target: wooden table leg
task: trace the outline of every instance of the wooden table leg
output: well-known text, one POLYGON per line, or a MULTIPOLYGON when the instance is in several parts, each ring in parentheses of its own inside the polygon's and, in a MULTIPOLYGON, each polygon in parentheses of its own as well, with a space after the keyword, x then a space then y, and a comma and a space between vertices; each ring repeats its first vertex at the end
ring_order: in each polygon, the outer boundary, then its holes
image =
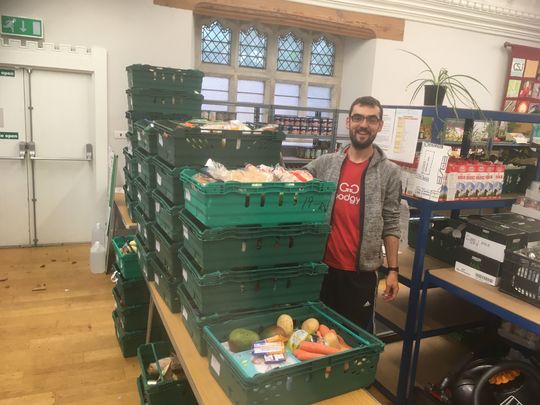
POLYGON ((149 303, 147 327, 146 336, 146 340, 144 341, 148 344, 150 342, 152 327, 154 310, 155 304, 154 306, 154 301, 151 295, 150 296, 149 303))

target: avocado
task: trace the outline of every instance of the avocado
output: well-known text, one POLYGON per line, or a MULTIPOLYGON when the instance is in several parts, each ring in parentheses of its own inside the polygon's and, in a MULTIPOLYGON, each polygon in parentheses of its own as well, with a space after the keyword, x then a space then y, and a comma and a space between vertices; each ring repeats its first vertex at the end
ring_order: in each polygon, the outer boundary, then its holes
POLYGON ((259 335, 254 331, 246 329, 241 328, 237 328, 230 332, 228 342, 230 351, 235 353, 243 351, 250 350, 254 342, 260 340, 259 335))

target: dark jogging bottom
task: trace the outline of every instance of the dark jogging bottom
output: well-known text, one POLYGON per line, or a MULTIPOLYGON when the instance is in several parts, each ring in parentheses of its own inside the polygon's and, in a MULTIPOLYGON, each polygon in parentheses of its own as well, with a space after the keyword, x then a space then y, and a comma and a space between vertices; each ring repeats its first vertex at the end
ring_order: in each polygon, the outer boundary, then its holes
POLYGON ((322 284, 320 296, 321 301, 340 314, 367 331, 373 331, 375 302, 377 293, 378 279, 377 271, 347 271, 333 268, 329 268, 328 272, 325 276, 322 284))

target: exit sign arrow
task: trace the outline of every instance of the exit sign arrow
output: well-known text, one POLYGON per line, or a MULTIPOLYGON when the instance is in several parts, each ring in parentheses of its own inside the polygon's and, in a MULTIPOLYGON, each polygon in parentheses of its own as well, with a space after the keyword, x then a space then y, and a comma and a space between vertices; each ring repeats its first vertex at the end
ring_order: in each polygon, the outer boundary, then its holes
POLYGON ((1 15, 1 33, 5 35, 26 37, 33 38, 43 38, 43 24, 42 20, 21 17, 1 15))

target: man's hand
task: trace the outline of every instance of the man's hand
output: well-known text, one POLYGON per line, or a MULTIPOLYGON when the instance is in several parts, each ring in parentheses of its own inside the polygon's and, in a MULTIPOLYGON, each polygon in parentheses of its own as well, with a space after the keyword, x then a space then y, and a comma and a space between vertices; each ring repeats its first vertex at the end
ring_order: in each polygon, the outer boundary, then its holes
POLYGON ((393 301, 397 296, 399 290, 398 273, 395 271, 390 271, 387 276, 385 281, 386 283, 386 287, 383 296, 384 301, 393 301))

